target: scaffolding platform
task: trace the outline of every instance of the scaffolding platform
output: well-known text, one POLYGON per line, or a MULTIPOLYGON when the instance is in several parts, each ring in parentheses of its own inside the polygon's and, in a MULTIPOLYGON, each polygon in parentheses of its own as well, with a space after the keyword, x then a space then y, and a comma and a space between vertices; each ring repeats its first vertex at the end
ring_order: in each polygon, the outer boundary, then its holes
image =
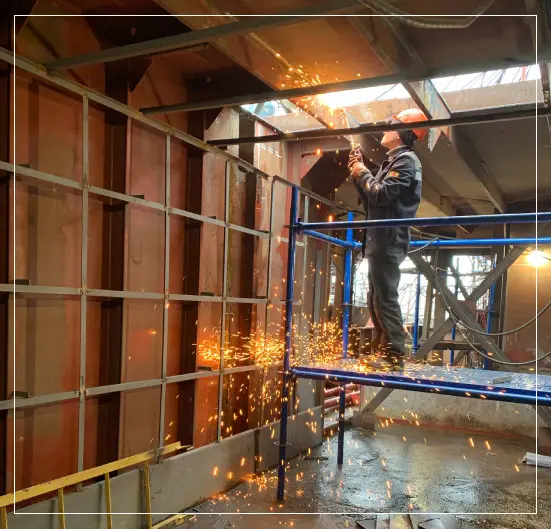
POLYGON ((406 364, 402 371, 379 371, 366 364, 353 359, 342 359, 329 366, 319 365, 293 366, 290 370, 292 375, 302 378, 331 381, 341 383, 354 383, 367 386, 388 388, 448 395, 462 397, 511 402, 535 405, 551 406, 551 376, 532 373, 507 372, 471 369, 470 368, 433 366, 425 364, 406 364))

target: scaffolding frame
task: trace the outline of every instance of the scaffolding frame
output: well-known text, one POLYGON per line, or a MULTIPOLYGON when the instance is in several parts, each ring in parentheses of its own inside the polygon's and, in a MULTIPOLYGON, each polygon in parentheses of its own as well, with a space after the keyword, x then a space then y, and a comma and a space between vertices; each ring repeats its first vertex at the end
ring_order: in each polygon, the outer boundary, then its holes
MULTIPOLYGON (((302 234, 345 249, 345 263, 343 287, 342 350, 343 361, 347 358, 348 344, 349 303, 353 278, 352 252, 360 248, 362 244, 352 241, 352 229, 365 229, 419 226, 423 227, 469 225, 535 223, 551 222, 551 212, 416 218, 354 221, 349 213, 347 221, 329 222, 305 222, 299 219, 299 189, 293 188, 289 219, 289 234, 285 326, 285 346, 282 379, 281 423, 280 430, 277 496, 278 500, 285 500, 285 476, 287 463, 286 450, 288 446, 287 434, 289 387, 294 380, 301 378, 324 381, 330 380, 341 384, 339 404, 337 465, 343 465, 346 389, 346 383, 383 388, 367 407, 373 411, 395 388, 465 397, 475 396, 484 399, 546 406, 551 407, 551 391, 539 392, 537 386, 529 387, 533 381, 524 382, 526 387, 493 387, 499 383, 469 383, 453 380, 419 380, 410 376, 388 373, 359 373, 339 367, 291 366, 291 357, 293 350, 293 330, 292 326, 295 270, 296 237, 302 234), (345 240, 329 236, 316 230, 332 231, 345 230, 345 240)), ((467 246, 482 246, 511 245, 511 239, 494 239, 469 239, 467 246)), ((456 247, 460 245, 457 241, 415 241, 412 245, 424 248, 432 245, 440 247, 456 247)), ((413 261, 424 275, 428 275, 428 270, 436 274, 418 253, 413 261)), ((536 236, 522 239, 525 244, 544 242, 536 236)), ((495 266, 489 276, 494 275, 488 289, 498 276, 495 266)), ((460 314, 467 313, 470 317, 470 312, 464 308, 460 314)), ((413 345, 418 348, 418 336, 413 345)), ((418 315, 416 321, 418 335, 418 315)), ((512 255, 521 255, 511 251, 512 255)), ((444 295, 448 289, 444 287, 444 295)))

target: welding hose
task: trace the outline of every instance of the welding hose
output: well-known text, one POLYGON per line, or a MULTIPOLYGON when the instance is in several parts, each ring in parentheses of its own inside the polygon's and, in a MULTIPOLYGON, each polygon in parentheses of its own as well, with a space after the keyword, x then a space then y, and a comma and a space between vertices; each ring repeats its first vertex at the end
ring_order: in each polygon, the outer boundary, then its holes
MULTIPOLYGON (((440 285, 438 277, 438 270, 434 268, 429 264, 435 273, 435 288, 439 291, 441 299, 446 309, 449 313, 451 318, 464 339, 478 354, 491 361, 502 365, 515 366, 520 366, 534 364, 539 362, 551 356, 551 351, 542 356, 529 361, 519 362, 503 361, 487 355, 478 349, 467 337, 461 328, 463 327, 477 334, 487 336, 492 336, 496 334, 482 332, 477 329, 473 329, 465 325, 452 310, 447 301, 443 290, 440 285)), ((551 306, 551 301, 546 307, 529 322, 520 327, 521 329, 526 327, 539 318, 540 315, 551 306)), ((506 333, 510 334, 517 331, 509 331, 506 333)))

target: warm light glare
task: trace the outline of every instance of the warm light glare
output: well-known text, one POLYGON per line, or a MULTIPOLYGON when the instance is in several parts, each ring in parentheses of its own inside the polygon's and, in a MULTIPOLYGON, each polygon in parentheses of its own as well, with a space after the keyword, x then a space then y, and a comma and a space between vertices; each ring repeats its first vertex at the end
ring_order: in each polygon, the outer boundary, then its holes
POLYGON ((350 105, 350 103, 348 91, 344 92, 336 92, 318 95, 317 97, 321 103, 331 109, 343 108, 350 105))
POLYGON ((528 254, 527 258, 527 262, 531 265, 535 267, 539 267, 547 263, 549 259, 545 254, 545 253, 539 250, 534 250, 528 254))

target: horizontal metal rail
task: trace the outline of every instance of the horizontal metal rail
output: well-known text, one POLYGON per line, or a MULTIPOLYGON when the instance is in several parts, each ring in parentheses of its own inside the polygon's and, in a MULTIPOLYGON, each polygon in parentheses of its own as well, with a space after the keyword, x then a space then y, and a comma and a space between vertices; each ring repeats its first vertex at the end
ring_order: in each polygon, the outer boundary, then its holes
POLYGON ((305 367, 299 366, 290 369, 291 374, 296 377, 317 380, 332 381, 342 383, 354 383, 363 385, 438 394, 442 394, 468 398, 477 397, 489 400, 527 404, 551 406, 551 392, 523 389, 512 387, 489 386, 435 379, 433 380, 407 377, 399 374, 361 373, 349 372, 338 370, 305 367))
POLYGON ((457 116, 411 123, 398 123, 368 124, 352 127, 337 129, 318 129, 259 136, 252 136, 236 138, 226 138, 208 141, 209 145, 222 146, 290 141, 306 140, 344 136, 379 133, 390 131, 408 130, 412 128, 436 128, 461 125, 474 124, 540 117, 551 115, 551 108, 538 109, 534 104, 530 109, 523 108, 516 110, 507 110, 486 114, 477 114, 457 116))
POLYGON ((476 239, 439 239, 431 241, 423 240, 410 241, 410 247, 416 248, 425 246, 430 247, 448 248, 461 247, 484 247, 497 246, 518 245, 541 244, 551 244, 551 237, 541 237, 537 238, 533 237, 526 237, 522 238, 498 238, 476 239))
MULTIPOLYGON (((443 248, 470 247, 485 247, 515 245, 544 244, 551 244, 551 237, 542 237, 538 238, 532 237, 526 237, 522 238, 498 238, 476 239, 446 239, 424 240, 414 240, 410 242, 410 248, 430 248, 434 247, 443 248)), ((344 248, 359 249, 362 247, 362 243, 356 242, 350 243, 341 239, 329 236, 323 233, 308 229, 304 229, 301 233, 315 239, 332 244, 336 246, 344 248)))
POLYGON ((9 507, 15 503, 32 499, 52 492, 79 484, 95 478, 102 477, 113 472, 155 459, 161 455, 166 455, 182 449, 188 450, 192 446, 183 446, 178 442, 157 450, 153 450, 118 460, 113 462, 86 470, 24 489, 0 497, 0 508, 9 507))
POLYGON ((210 42, 229 37, 234 37, 266 29, 306 22, 320 18, 330 13, 345 11, 349 13, 363 9, 364 5, 356 0, 331 0, 324 3, 317 3, 311 6, 302 7, 286 13, 278 13, 273 16, 259 16, 213 26, 166 37, 109 48, 99 51, 53 60, 45 66, 50 69, 69 69, 89 65, 109 62, 167 52, 210 42))
POLYGON ((544 222, 551 222, 551 212, 539 212, 537 213, 523 213, 491 215, 481 215, 436 217, 416 218, 394 219, 351 221, 321 222, 316 222, 306 223, 298 222, 296 226, 297 231, 301 232, 305 230, 320 230, 331 231, 347 229, 383 228, 387 227, 419 227, 483 225, 512 224, 544 222))

